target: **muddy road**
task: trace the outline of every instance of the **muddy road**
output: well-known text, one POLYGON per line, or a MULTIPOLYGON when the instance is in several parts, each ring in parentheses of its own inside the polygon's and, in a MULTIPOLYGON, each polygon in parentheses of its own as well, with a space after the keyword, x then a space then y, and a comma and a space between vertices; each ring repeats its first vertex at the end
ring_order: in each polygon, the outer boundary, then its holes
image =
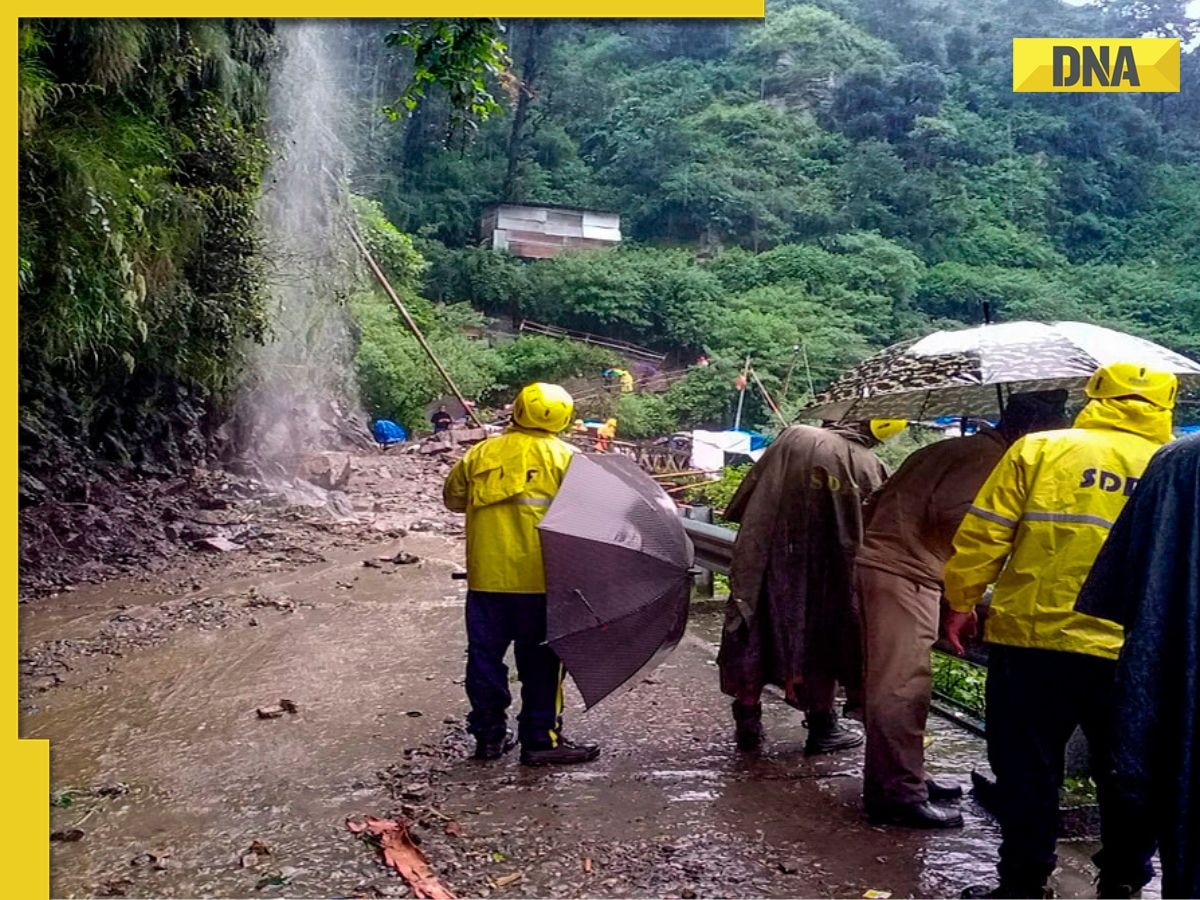
MULTIPOLYGON (((872 888, 895 897, 956 895, 966 884, 991 880, 996 828, 969 798, 963 802, 967 828, 941 835, 870 827, 859 806, 861 751, 807 760, 799 714, 771 698, 764 713, 769 741, 759 758, 742 757, 731 745, 727 701, 717 690, 715 661, 719 608, 698 603, 685 642, 652 677, 585 714, 577 696, 568 694, 567 734, 603 745, 602 757, 592 765, 562 770, 524 769, 513 754, 494 764, 471 761, 465 732, 463 587, 449 576, 462 562, 461 519, 437 508, 442 462, 413 457, 361 456, 347 490, 353 514, 272 513, 260 545, 204 556, 189 554, 158 574, 87 586, 22 605, 22 735, 51 740, 52 820, 51 882, 54 896, 403 897, 410 892, 344 824, 348 816, 405 817, 438 874, 459 896, 552 897, 862 896, 872 888), (261 719, 255 710, 293 700, 296 711, 261 719), (402 551, 418 559, 401 564, 382 561, 402 551)), ((929 753, 933 771, 963 781, 984 756, 981 741, 936 718, 929 753)), ((1063 844, 1059 896, 1093 896, 1087 844, 1063 844)))

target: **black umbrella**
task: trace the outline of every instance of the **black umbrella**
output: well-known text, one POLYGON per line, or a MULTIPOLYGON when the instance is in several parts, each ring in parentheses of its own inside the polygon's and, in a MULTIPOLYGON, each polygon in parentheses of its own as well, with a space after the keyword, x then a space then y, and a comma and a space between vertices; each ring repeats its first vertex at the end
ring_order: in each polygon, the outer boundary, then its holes
POLYGON ((685 631, 690 594, 693 551, 673 502, 660 486, 626 456, 576 454, 560 488, 540 526, 548 595, 547 642, 559 654, 589 708, 636 676, 654 668, 675 647, 685 631))

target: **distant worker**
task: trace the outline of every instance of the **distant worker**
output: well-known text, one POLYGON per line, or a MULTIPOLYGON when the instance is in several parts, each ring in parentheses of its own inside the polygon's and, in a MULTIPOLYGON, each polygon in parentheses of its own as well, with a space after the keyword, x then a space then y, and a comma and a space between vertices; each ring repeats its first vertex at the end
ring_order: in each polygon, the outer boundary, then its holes
POLYGON ((924 738, 932 691, 931 648, 937 638, 944 565, 953 553, 953 536, 979 490, 1010 444, 1026 433, 1064 426, 1066 390, 1011 395, 998 428, 985 427, 975 435, 940 441, 914 451, 871 501, 865 534, 856 559, 855 584, 863 615, 866 743, 863 792, 866 811, 874 822, 920 828, 961 827, 961 814, 929 802, 956 799, 963 793, 961 786, 936 783, 924 770, 924 738))
POLYGON ((511 703, 505 655, 513 643, 522 699, 518 735, 523 765, 588 763, 600 754, 597 746, 573 744, 561 737, 564 668, 546 640, 546 587, 538 526, 559 488, 574 450, 556 436, 572 422, 573 398, 559 385, 536 383, 522 389, 513 406, 513 422, 503 432, 476 445, 451 469, 442 494, 448 509, 466 512, 468 594, 466 608, 468 647, 466 690, 471 707, 467 725, 476 742, 475 757, 486 760, 498 759, 513 745, 507 727, 507 709, 511 703))
POLYGON ((452 424, 453 420, 445 405, 440 405, 430 418, 435 435, 449 430, 452 424))
POLYGON ((747 474, 723 516, 741 524, 733 551, 730 594, 718 661, 721 690, 731 697, 737 747, 744 751, 754 751, 762 744, 761 693, 767 683, 782 688, 787 703, 807 713, 806 753, 830 753, 858 746, 864 740, 860 732, 840 724, 834 707, 837 685, 845 687, 851 708, 861 703, 861 648, 859 613, 852 592, 853 559, 863 535, 863 502, 886 480, 886 466, 868 449, 904 429, 904 420, 875 420, 869 423, 792 426, 784 430, 747 474))
POLYGON ((702 354, 696 361, 696 365, 700 367, 706 367, 710 364, 707 356, 702 354))
POLYGON ((1115 789, 1133 818, 1123 835, 1138 842, 1131 848, 1104 848, 1137 858, 1150 852, 1157 840, 1162 871, 1161 894, 1167 898, 1200 897, 1200 721, 1200 682, 1196 677, 1200 651, 1200 477, 1200 433, 1169 444, 1156 454, 1100 553, 1076 605, 1076 610, 1123 624, 1125 636, 1110 702, 1116 725, 1113 756, 1115 789))
POLYGON ((1071 428, 1027 435, 1011 446, 977 495, 954 539, 954 554, 945 568, 948 642, 960 652, 962 638, 975 632, 977 607, 988 585, 995 583, 983 637, 990 644, 986 702, 988 759, 996 779, 1001 840, 996 897, 1042 897, 1055 866, 1065 748, 1076 726, 1085 732, 1100 807, 1102 850, 1097 856, 1100 897, 1130 896, 1152 877, 1149 858, 1119 852, 1136 844, 1123 834, 1135 818, 1125 814, 1112 784, 1112 734, 1107 718, 1123 631, 1119 625, 1075 611, 1077 596, 1105 540, 1155 451, 1171 439, 1171 422, 1177 387, 1177 377, 1128 362, 1098 368, 1084 388, 1088 401, 1071 428))
POLYGON ((635 381, 633 376, 628 370, 619 370, 620 390, 621 393, 633 393, 635 381))
POLYGON ((618 422, 616 418, 608 418, 597 430, 597 439, 595 445, 598 452, 608 452, 617 432, 618 422))
POLYGON ((572 430, 577 433, 586 433, 588 430, 584 420, 580 419, 576 419, 573 424, 572 430))

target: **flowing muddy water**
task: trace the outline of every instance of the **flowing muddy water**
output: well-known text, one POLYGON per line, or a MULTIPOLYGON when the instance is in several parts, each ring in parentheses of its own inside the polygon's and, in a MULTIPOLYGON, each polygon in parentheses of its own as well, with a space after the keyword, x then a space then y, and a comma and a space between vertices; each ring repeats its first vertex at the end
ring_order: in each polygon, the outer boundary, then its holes
MULTIPOLYGON (((193 617, 147 641, 122 644, 116 652, 74 656, 59 685, 27 694, 21 734, 51 740, 53 792, 80 791, 72 805, 52 807, 52 828, 83 831, 80 840, 51 844, 54 896, 406 896, 407 888, 378 864, 375 851, 346 833, 347 815, 409 816, 437 872, 462 896, 861 896, 870 888, 902 896, 945 896, 992 877, 997 833, 990 819, 967 798, 964 830, 931 834, 870 827, 859 806, 861 750, 817 759, 804 758, 802 716, 773 698, 766 705, 767 748, 759 758, 742 757, 731 746, 727 699, 718 692, 714 658, 721 614, 712 604, 697 606, 687 638, 663 666, 631 690, 585 713, 573 692, 568 696, 567 734, 604 746, 596 764, 560 771, 523 769, 512 755, 493 765, 467 759, 461 583, 449 578, 463 557, 459 537, 429 531, 396 538, 342 535, 300 524, 290 540, 311 547, 316 560, 282 566, 274 556, 246 551, 149 582, 115 582, 27 604, 21 610, 22 643, 27 650, 61 638, 81 642, 116 623, 132 631, 178 603, 193 617), (297 713, 261 720, 254 712, 285 697, 297 703, 297 713), (376 564, 401 548, 422 558, 416 565, 376 564), (271 850, 246 868, 240 861, 255 840, 271 850)), ((933 772, 963 780, 984 758, 982 741, 935 717, 929 754, 933 772)), ((1093 896, 1085 845, 1063 845, 1060 896, 1093 896)), ((425 490, 403 474, 387 483, 355 475, 348 492, 387 508, 389 492, 425 490)))

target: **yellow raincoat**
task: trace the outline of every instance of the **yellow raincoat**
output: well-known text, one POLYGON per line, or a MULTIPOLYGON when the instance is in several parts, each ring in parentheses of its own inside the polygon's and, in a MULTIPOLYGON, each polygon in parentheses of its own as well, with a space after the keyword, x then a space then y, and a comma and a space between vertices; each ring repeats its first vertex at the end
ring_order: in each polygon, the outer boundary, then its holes
POLYGON ((1155 451, 1171 439, 1171 412, 1132 398, 1089 401, 1069 429, 1026 435, 1010 448, 980 490, 954 538, 954 554, 945 567, 945 594, 952 609, 968 613, 979 603, 988 584, 996 583, 986 622, 986 639, 991 643, 1067 651, 1116 659, 1124 638, 1121 626, 1073 611, 1076 598, 1106 537, 1155 451))
POLYGON ((473 590, 507 593, 543 593, 546 589, 541 546, 537 528, 559 488, 574 449, 548 432, 511 425, 501 434, 475 445, 452 469, 443 488, 443 500, 448 509, 466 513, 468 585, 473 590))

